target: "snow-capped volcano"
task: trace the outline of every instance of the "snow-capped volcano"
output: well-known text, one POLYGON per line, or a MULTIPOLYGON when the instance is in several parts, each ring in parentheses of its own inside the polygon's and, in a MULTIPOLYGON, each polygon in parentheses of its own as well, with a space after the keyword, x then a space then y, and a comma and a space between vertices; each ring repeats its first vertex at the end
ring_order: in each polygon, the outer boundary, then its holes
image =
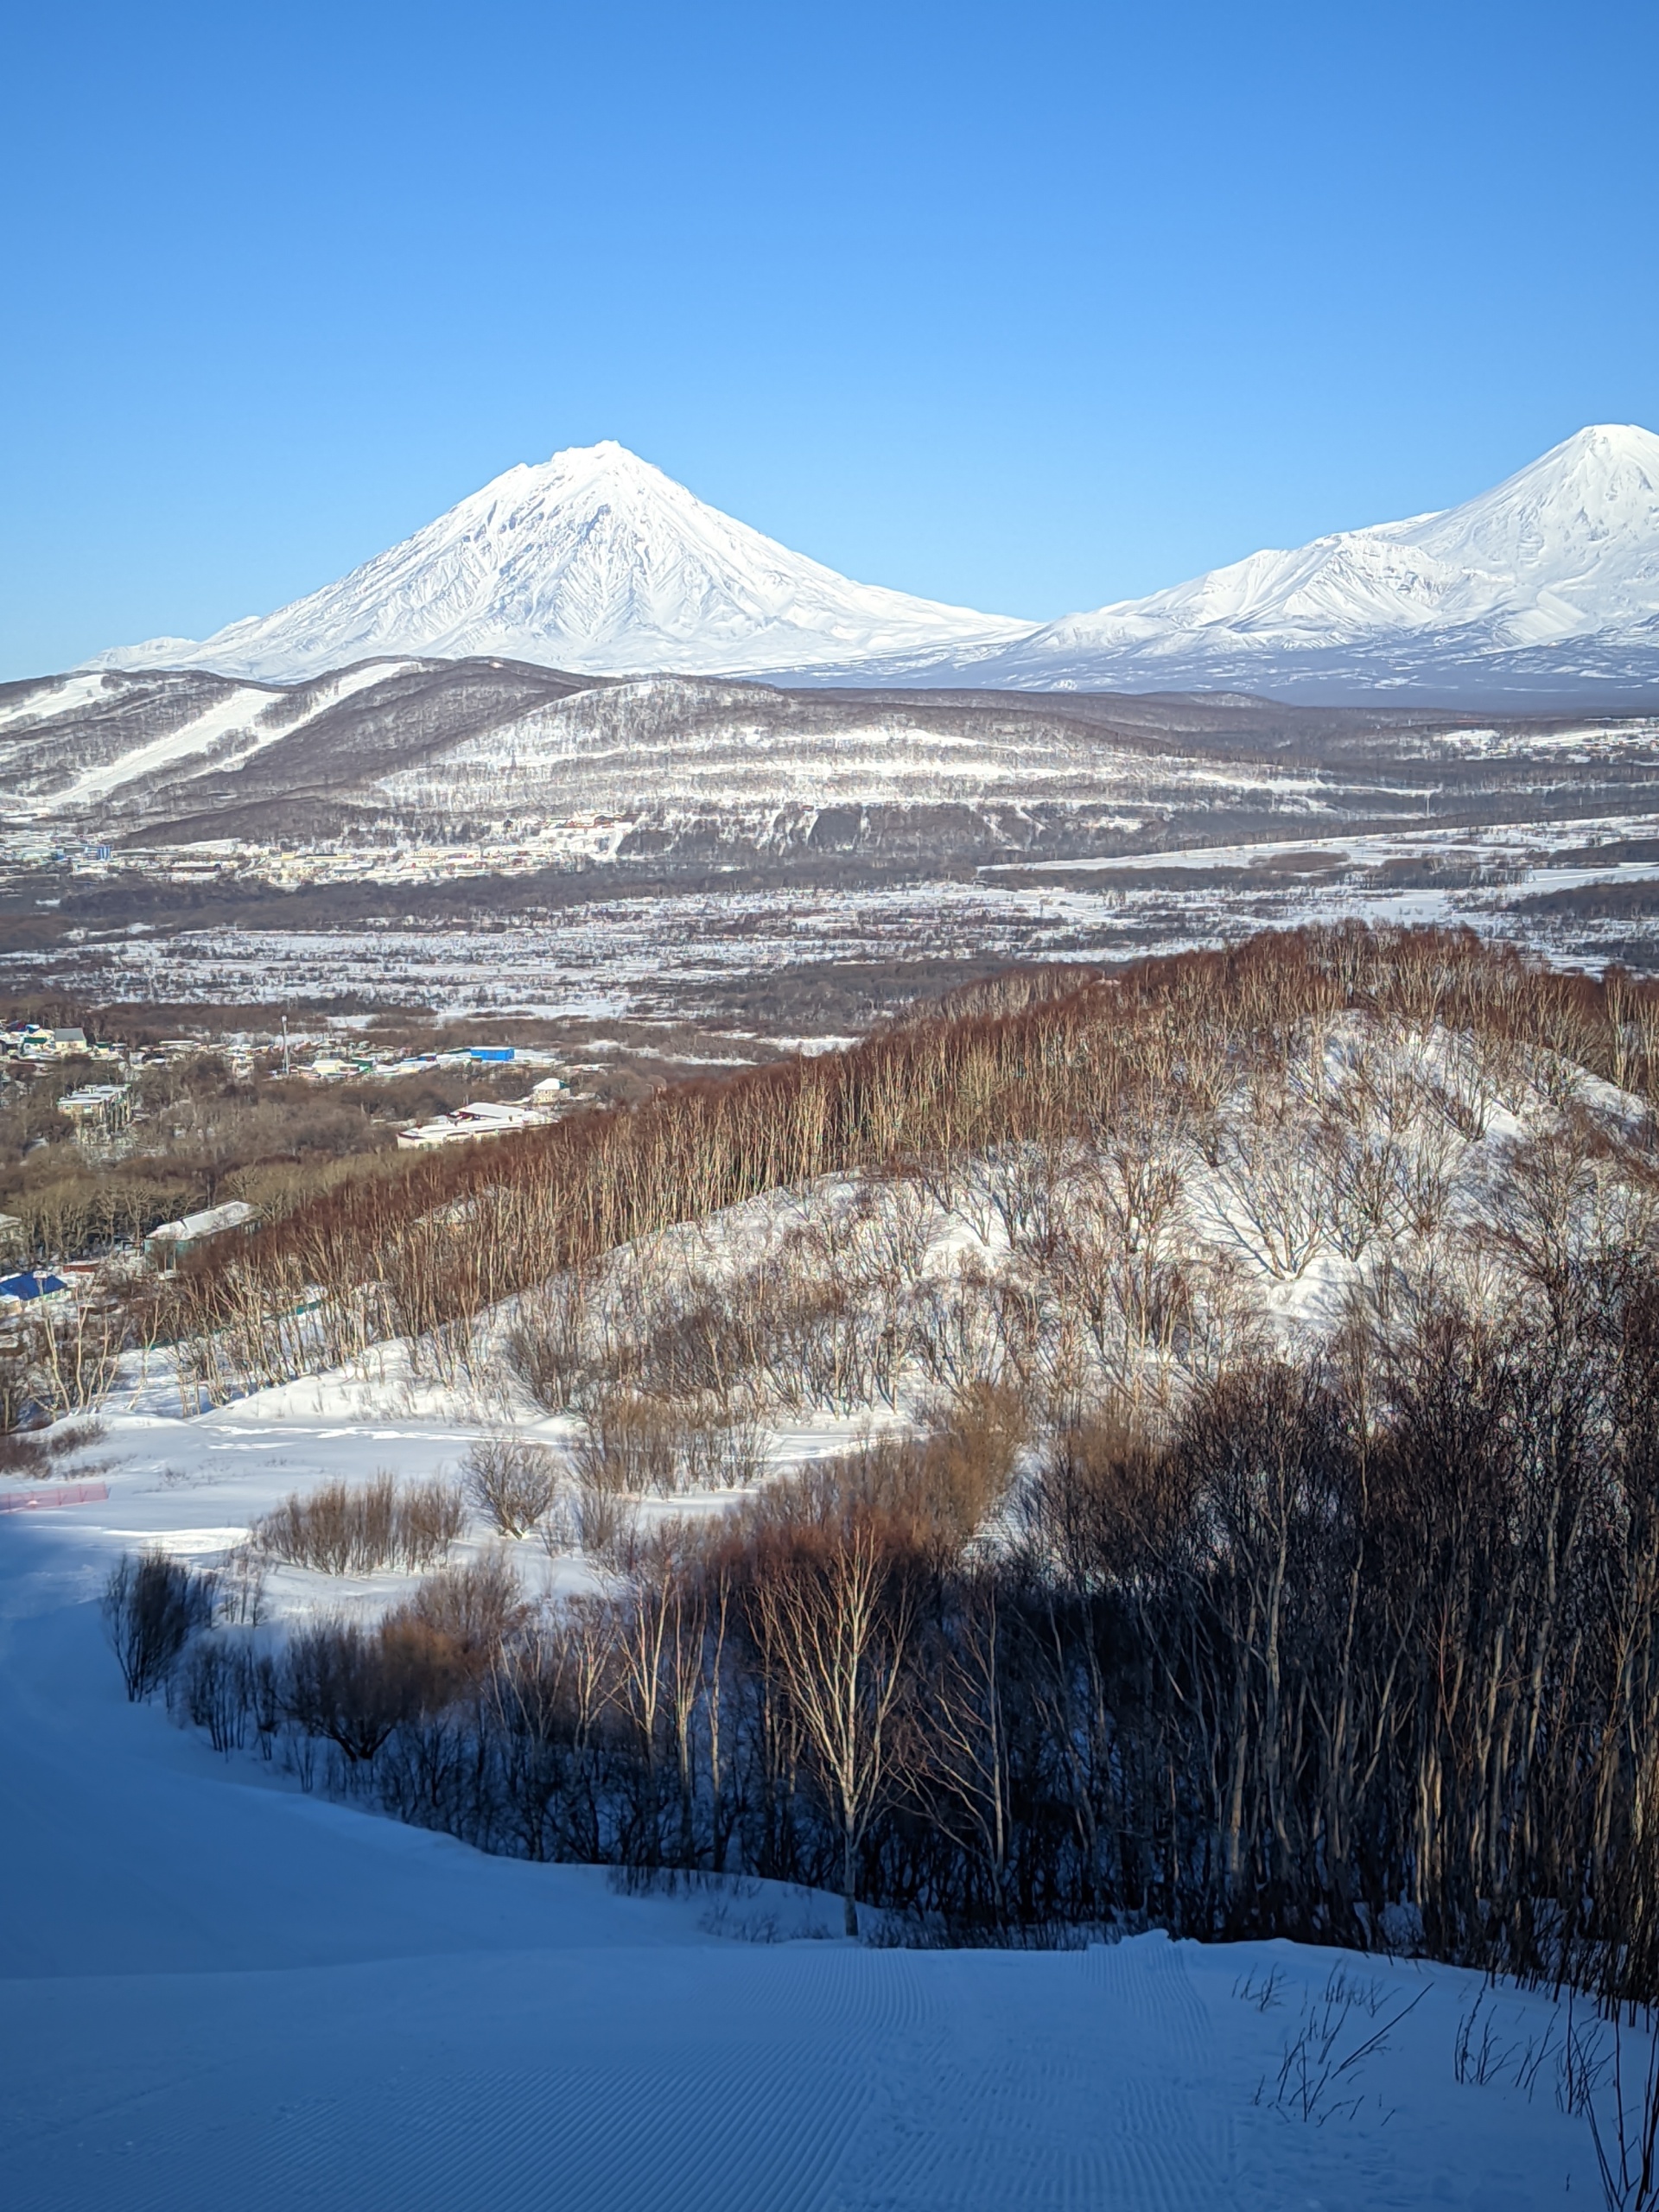
POLYGON ((1601 426, 1583 429, 1494 489, 1449 510, 1321 537, 1294 551, 1264 550, 1171 589, 1049 624, 976 672, 982 683, 1158 687, 1238 684, 1272 689, 1301 674, 1375 683, 1477 676, 1481 666, 1540 677, 1611 673, 1595 664, 1626 656, 1652 680, 1659 661, 1659 439, 1639 426, 1601 426))
POLYGON ((129 668, 190 664, 233 676, 296 680, 375 656, 467 657, 499 655, 584 672, 618 674, 660 670, 755 673, 902 655, 919 662, 998 647, 1028 634, 1031 623, 989 616, 852 582, 721 513, 620 445, 607 442, 561 452, 542 465, 513 467, 421 531, 342 578, 269 616, 240 620, 199 644, 171 638, 101 656, 101 664, 129 668))
POLYGON ((539 465, 515 467, 400 544, 276 613, 234 624, 200 644, 170 637, 101 656, 91 666, 203 668, 232 677, 295 682, 375 658, 500 657, 583 674, 785 675, 806 682, 1156 691, 1227 689, 1338 699, 1394 690, 1461 697, 1639 690, 1659 681, 1659 436, 1637 426, 1602 426, 1583 429, 1492 490, 1449 510, 1325 536, 1294 551, 1265 550, 1169 589, 1037 626, 855 582, 721 513, 615 442, 569 449, 539 465))

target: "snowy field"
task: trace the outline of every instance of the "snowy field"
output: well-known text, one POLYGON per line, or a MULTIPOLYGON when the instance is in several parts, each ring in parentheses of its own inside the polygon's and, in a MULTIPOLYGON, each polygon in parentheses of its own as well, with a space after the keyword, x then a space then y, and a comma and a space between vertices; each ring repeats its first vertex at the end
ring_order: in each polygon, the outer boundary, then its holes
POLYGON ((386 1411, 391 1399, 319 1400, 296 1387, 194 1420, 127 1412, 60 1478, 106 1486, 105 1501, 0 1514, 0 1735, 4 2037, 0 2138, 8 2212, 251 2212, 667 2208, 750 2212, 887 2207, 1107 2207, 1156 2212, 1456 2205, 1483 2212, 1600 2200, 1592 2138, 1562 2082, 1567 2018, 1543 1997, 1489 1992, 1470 1974, 1272 1944, 1207 1948, 1148 1934, 1065 1953, 918 1952, 840 1940, 835 1901, 754 1885, 681 1897, 620 1895, 599 1871, 486 1859, 451 1840, 309 1796, 248 1756, 223 1760, 152 1707, 127 1705, 95 1599, 111 1560, 145 1541, 211 1559, 283 1495, 333 1475, 429 1474, 456 1459, 465 1424, 386 1411))
MULTIPOLYGON (((1599 965, 1610 959, 1659 970, 1659 911, 1599 918, 1541 911, 1529 901, 1603 885, 1628 891, 1659 877, 1659 859, 1586 856, 1600 844, 1642 847, 1659 839, 1659 814, 1554 822, 1295 838, 1110 858, 984 868, 976 878, 849 888, 702 888, 676 894, 597 899, 547 915, 364 930, 96 931, 51 950, 0 953, 0 987, 48 970, 54 988, 96 1001, 300 1004, 350 993, 373 1005, 424 1006, 442 1015, 511 1011, 553 1020, 671 1022, 720 1005, 723 994, 823 963, 862 967, 967 959, 994 966, 1032 960, 1111 961, 1230 943, 1259 930, 1354 917, 1376 925, 1465 925, 1565 964, 1599 965), (1403 867, 1443 880, 1389 880, 1403 867)), ((794 1033, 797 1015, 780 1000, 778 1020, 794 1033)))

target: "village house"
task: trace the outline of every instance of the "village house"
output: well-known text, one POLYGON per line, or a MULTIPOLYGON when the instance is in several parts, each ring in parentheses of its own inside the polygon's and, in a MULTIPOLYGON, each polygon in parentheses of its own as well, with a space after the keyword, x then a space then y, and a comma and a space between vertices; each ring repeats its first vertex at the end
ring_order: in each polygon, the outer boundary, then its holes
POLYGON ((543 1107, 528 1100, 512 1103, 482 1101, 465 1104, 450 1113, 405 1128, 398 1135, 397 1143, 403 1148, 420 1148, 518 1131, 545 1125, 556 1117, 543 1107))
POLYGON ((230 1233, 251 1234, 258 1224, 257 1209, 244 1200, 232 1200, 160 1225, 143 1238, 143 1256, 162 1274, 173 1274, 181 1260, 209 1241, 230 1233))
POLYGON ((130 1087, 124 1084, 86 1084, 58 1097, 58 1110, 73 1122, 78 1136, 111 1136, 126 1128, 131 1122, 130 1087))

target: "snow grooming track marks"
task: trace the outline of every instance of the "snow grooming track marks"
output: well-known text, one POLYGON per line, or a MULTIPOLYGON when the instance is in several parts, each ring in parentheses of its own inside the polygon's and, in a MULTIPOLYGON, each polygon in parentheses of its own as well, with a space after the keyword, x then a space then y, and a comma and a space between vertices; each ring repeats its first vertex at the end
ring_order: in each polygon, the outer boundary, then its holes
MULTIPOLYGON (((739 2069, 726 2052, 689 2061, 626 2068, 550 2065, 537 2072, 416 2075, 401 2079, 370 2134, 359 2116, 335 2112, 302 2137, 291 2135, 263 2175, 237 2177, 236 2203, 251 2212, 313 2203, 353 2207, 355 2212, 445 2212, 476 2205, 497 2212, 613 2212, 613 2209, 671 2205, 689 2212, 811 2212, 829 2203, 830 2180, 841 2145, 868 2101, 852 2082, 829 2081, 830 2094, 801 2100, 798 2056, 788 2050, 764 2058, 747 2051, 739 2069)), ((207 2190, 200 2199, 204 2209, 226 2201, 207 2190)), ((156 2198, 155 2212, 183 2198, 156 2198)))
POLYGON ((942 2023, 945 2009, 938 1989, 925 1974, 925 1955, 901 1950, 873 1952, 824 1943, 811 1949, 794 1948, 780 1963, 779 1980, 785 1985, 791 2015, 828 2029, 837 2036, 919 2031, 942 2023))
POLYGON ((1179 1953, 1157 1936, 1106 1952, 1116 1974, 1090 1971, 1092 1955, 980 1952, 922 1954, 917 1960, 935 2018, 948 2024, 932 2037, 912 2038, 908 2069, 890 2068, 884 2105, 856 2148, 842 2190, 849 2212, 957 2212, 957 2208, 1033 2207, 1052 2212, 1100 2207, 1120 2212, 1215 2212, 1230 2201, 1231 2132, 1215 2105, 1203 2010, 1179 1953))
POLYGON ((1202 2064, 1207 2055, 1209 2024, 1203 2004, 1192 1982, 1181 1949, 1160 1930, 1115 1944, 1093 1944, 1082 1957, 1085 1982, 1101 1991, 1117 2012, 1167 2039, 1184 2062, 1202 2064))
POLYGON ((39 2096, 49 2070, 40 2059, 11 2088, 11 2212, 290 2212, 290 2207, 355 2212, 875 2212, 875 2208, 1125 2207, 1125 2212, 1199 2212, 1224 2202, 1224 2134, 1185 2050, 1195 2039, 1179 1955, 1154 1936, 1110 1955, 1127 1993, 1139 1986, 1132 2026, 1081 1955, 862 1951, 827 1945, 554 1950, 396 1961, 340 1969, 32 1984, 35 2030, 52 2050, 74 2047, 94 2031, 125 2050, 159 2032, 168 2059, 139 2058, 136 2094, 39 2096), (1175 1999, 1173 2018, 1156 2010, 1164 1989, 1175 1999))
POLYGON ((335 1978, 234 1976, 222 1993, 193 1976, 181 1992, 198 2024, 172 2078, 88 2116, 62 2112, 33 2131, 27 2165, 12 2135, 10 2212, 261 2212, 320 2206, 358 2212, 632 2212, 669 2204, 689 2212, 830 2212, 835 2170, 871 2102, 877 2067, 849 2069, 826 2034, 803 2040, 750 1982, 747 1959, 701 1955, 708 1981, 701 2015, 659 1953, 616 1953, 608 2016, 592 1954, 532 1954, 503 1969, 414 1965, 335 1978), (319 2070, 330 2076, 328 2095, 305 2094, 319 2070), (224 2037, 240 2063, 207 2056, 224 2037))

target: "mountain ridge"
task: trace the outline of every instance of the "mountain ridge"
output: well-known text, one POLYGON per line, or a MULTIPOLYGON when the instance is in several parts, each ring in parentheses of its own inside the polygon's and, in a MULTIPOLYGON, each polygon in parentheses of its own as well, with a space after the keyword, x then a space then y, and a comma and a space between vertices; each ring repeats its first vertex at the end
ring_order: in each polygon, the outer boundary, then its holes
POLYGON ((613 441, 512 467, 397 545, 272 615, 246 618, 200 643, 168 638, 97 656, 88 668, 200 667, 231 677, 287 682, 321 676, 369 658, 512 658, 593 676, 684 675, 931 686, 958 678, 986 690, 1229 690, 1351 696, 1389 689, 1455 696, 1643 689, 1659 680, 1659 436, 1635 424, 1584 428, 1492 488, 1453 506, 1252 554, 1166 590, 1041 624, 978 613, 851 581, 722 514, 613 441))
POLYGON ((1392 650, 1409 659, 1417 643, 1439 639, 1453 662, 1516 654, 1643 632, 1659 617, 1659 437, 1637 425, 1591 425, 1489 490, 1449 509, 1321 537, 1298 549, 1266 549, 1172 588, 1048 624, 989 664, 995 680, 1014 681, 1024 671, 1049 683, 1108 667, 1140 680, 1161 661, 1243 673, 1280 658, 1345 650, 1367 655, 1392 650))

